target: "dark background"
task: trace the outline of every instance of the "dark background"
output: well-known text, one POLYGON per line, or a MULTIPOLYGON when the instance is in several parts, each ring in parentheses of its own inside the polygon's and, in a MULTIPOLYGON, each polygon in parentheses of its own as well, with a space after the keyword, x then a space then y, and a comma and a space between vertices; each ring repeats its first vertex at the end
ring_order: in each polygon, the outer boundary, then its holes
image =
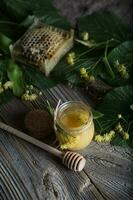
POLYGON ((82 14, 91 14, 97 11, 102 10, 108 11, 112 11, 116 13, 121 17, 123 18, 123 20, 131 26, 133 25, 133 0, 54 0, 54 3, 58 9, 59 9, 61 14, 65 16, 71 21, 74 23, 76 18, 80 16, 82 14))

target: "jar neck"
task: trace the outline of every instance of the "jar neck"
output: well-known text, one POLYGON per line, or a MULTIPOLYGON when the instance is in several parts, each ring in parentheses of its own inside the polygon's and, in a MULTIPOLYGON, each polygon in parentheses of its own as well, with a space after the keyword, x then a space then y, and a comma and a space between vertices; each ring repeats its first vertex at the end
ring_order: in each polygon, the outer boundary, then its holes
POLYGON ((69 101, 71 102, 67 102, 60 105, 57 111, 57 115, 55 120, 56 122, 60 128, 68 133, 69 132, 70 134, 77 135, 79 133, 81 132, 79 131, 84 131, 90 127, 92 123, 93 119, 92 113, 90 107, 85 104, 81 102, 75 101, 69 101), (64 125, 61 121, 60 119, 63 113, 65 113, 66 110, 70 108, 73 108, 73 106, 77 106, 77 110, 79 106, 79 109, 83 108, 81 109, 88 114, 88 121, 84 124, 80 126, 76 127, 68 127, 64 126, 64 125))

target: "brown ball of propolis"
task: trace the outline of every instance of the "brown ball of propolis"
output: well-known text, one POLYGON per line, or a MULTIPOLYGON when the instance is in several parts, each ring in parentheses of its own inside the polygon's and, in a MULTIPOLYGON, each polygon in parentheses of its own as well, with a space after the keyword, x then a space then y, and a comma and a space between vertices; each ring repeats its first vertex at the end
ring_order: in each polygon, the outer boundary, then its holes
POLYGON ((53 122, 52 118, 48 112, 44 110, 42 110, 36 109, 38 110, 34 110, 30 111, 25 117, 25 121, 24 119, 25 126, 31 136, 36 138, 40 140, 42 140, 52 133, 53 129, 53 122))

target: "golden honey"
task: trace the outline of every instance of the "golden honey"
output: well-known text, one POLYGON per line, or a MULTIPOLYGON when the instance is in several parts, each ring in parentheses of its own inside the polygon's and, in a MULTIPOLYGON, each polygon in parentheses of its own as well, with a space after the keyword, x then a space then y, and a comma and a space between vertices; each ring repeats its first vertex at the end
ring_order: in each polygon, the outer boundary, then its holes
POLYGON ((63 104, 59 107, 57 111, 57 115, 55 121, 55 126, 56 136, 60 144, 60 147, 61 149, 78 150, 85 148, 92 140, 94 133, 94 127, 93 118, 91 110, 88 106, 81 102, 77 102, 71 101, 63 104))

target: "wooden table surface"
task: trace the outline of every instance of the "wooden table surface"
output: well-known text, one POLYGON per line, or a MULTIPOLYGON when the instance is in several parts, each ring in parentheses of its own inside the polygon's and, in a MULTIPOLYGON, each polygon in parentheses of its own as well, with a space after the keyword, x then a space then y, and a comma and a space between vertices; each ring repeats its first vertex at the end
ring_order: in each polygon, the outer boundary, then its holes
MULTIPOLYGON (((100 144, 93 142, 86 149, 81 152, 87 160, 85 168, 81 173, 75 173, 64 167, 61 163, 59 159, 44 151, 16 137, 11 135, 4 131, 0 130, 0 200, 103 200, 107 199, 114 200, 133 200, 133 151, 129 148, 123 148, 114 146, 112 147, 108 144, 100 144)), ((49 90, 45 90, 42 97, 37 101, 33 103, 25 103, 15 98, 5 105, 0 108, 0 116, 1 120, 13 126, 23 130, 23 122, 24 116, 29 110, 37 108, 43 108, 47 97, 54 106, 56 104, 59 98, 63 101, 70 100, 81 100, 87 103, 89 101, 80 93, 64 86, 59 86, 49 90)))

